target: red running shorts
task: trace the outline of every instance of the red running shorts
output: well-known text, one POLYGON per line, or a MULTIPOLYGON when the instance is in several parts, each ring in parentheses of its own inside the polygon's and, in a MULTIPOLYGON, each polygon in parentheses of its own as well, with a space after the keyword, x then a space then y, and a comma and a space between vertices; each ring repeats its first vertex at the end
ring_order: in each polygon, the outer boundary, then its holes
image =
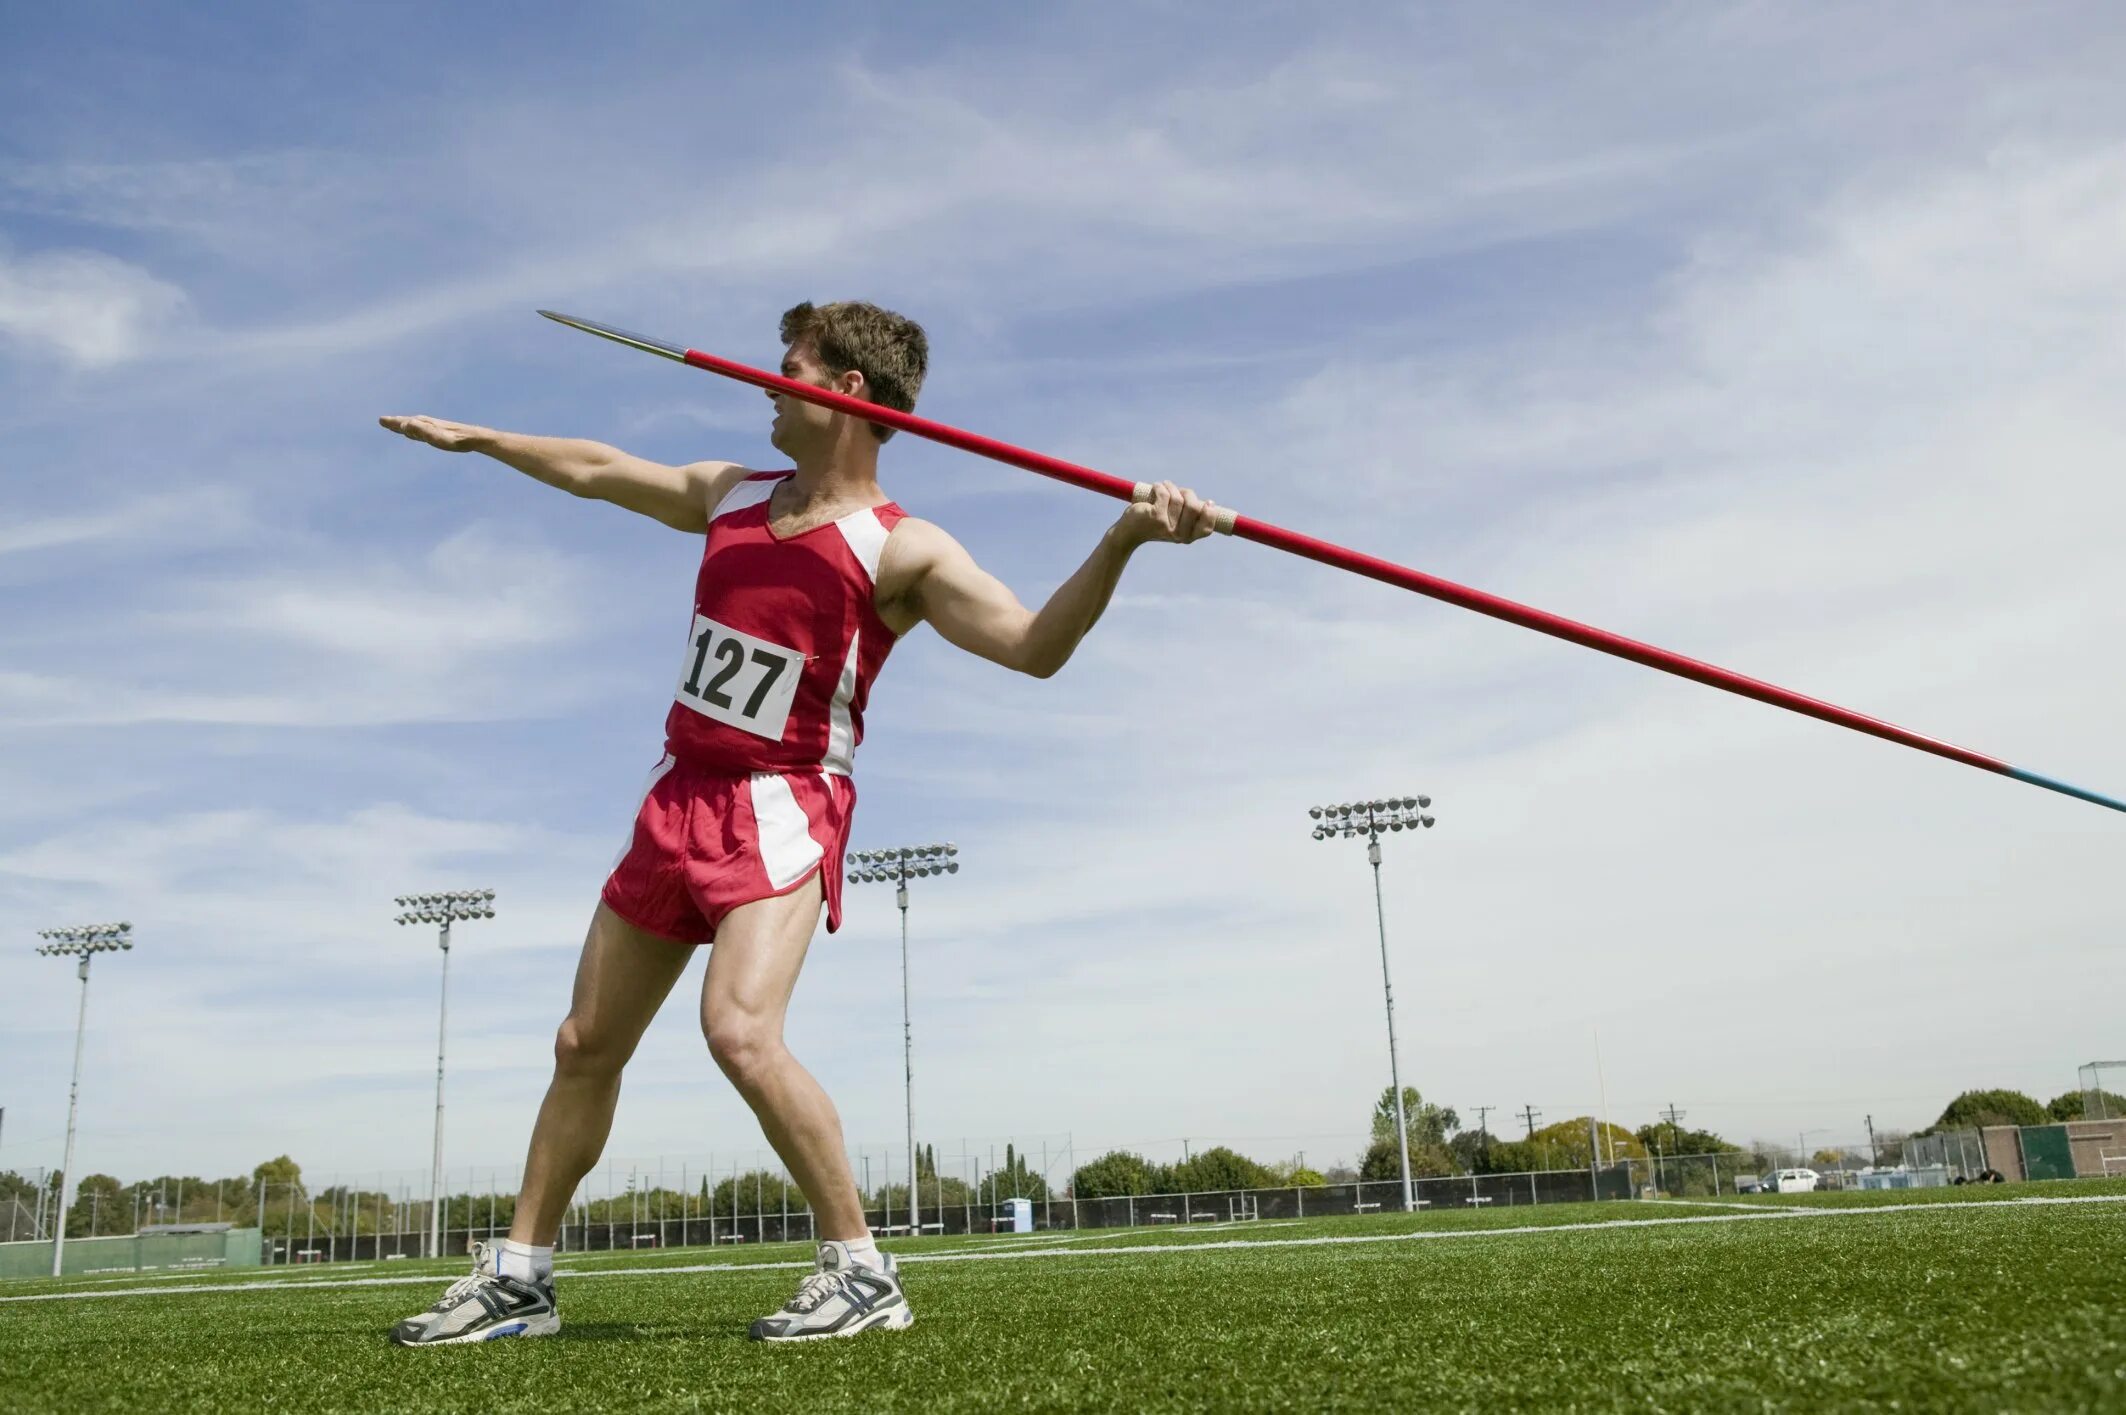
POLYGON ((841 922, 842 867, 856 797, 850 778, 825 772, 735 775, 691 771, 667 755, 651 775, 628 846, 617 860, 600 896, 610 909, 638 928, 687 944, 710 942, 725 915, 740 905, 789 893, 821 872, 829 933, 841 922))

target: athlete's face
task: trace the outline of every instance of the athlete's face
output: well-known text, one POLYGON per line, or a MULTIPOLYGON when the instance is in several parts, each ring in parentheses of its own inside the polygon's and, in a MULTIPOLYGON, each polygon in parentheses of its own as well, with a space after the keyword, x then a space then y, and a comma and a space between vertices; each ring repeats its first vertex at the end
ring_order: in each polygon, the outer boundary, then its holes
MULTIPOLYGON (((776 412, 771 428, 771 443, 783 453, 794 456, 831 443, 846 416, 804 400, 765 390, 776 412)), ((783 377, 861 398, 866 383, 861 373, 851 370, 833 378, 808 344, 799 343, 787 347, 779 368, 783 377)))

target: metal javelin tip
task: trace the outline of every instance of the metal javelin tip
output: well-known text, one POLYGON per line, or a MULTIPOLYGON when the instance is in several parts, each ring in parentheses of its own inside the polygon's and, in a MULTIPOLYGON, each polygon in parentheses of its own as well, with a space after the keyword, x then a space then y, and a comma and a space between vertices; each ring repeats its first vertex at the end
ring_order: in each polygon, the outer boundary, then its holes
POLYGON ((613 327, 540 308, 537 313, 551 320, 584 332, 682 363, 687 362, 687 351, 683 348, 613 327))

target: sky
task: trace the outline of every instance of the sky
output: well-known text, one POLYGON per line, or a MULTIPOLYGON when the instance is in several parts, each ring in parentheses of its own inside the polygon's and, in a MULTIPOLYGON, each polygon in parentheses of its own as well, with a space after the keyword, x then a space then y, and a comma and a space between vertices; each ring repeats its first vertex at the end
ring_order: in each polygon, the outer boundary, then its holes
MULTIPOLYGON (((498 918, 461 927, 450 960, 448 1166, 473 1177, 519 1164, 585 924, 659 744, 700 545, 659 525, 379 431, 396 411, 607 441, 652 458, 776 464, 760 394, 563 330, 532 314, 547 306, 772 367, 778 313, 800 299, 868 298, 921 320, 933 353, 919 412, 1139 480, 1173 478, 1245 513, 1716 662, 2098 790, 2121 791, 2126 489, 2126 15, 2105 4, 1809 6, 917 6, 42 6, 0 1, 0 1169, 59 1163, 79 988, 37 929, 125 918, 138 948, 95 962, 85 1032, 77 1172, 227 1174, 286 1152, 312 1176, 426 1175, 440 958, 427 932, 393 925, 395 894, 492 887, 498 918)), ((1356 1158, 1388 1069, 1372 880, 1361 844, 1309 839, 1308 805, 1425 792, 1438 827, 1386 841, 1381 885, 1403 1079, 1502 1134, 1589 1112, 1818 1147, 1925 1124, 1966 1087, 2066 1092, 2081 1062, 2121 1055, 2117 814, 1724 694, 1242 542, 1143 551, 1098 628, 1054 680, 1018 678, 916 631, 881 676, 858 763, 857 847, 953 840, 963 871, 916 884, 910 916, 916 1127, 952 1173, 1011 1138, 1060 1166, 1120 1146, 1166 1160, 1213 1143, 1319 1165, 1356 1158)), ((878 1168, 903 1130, 898 915, 884 886, 851 885, 845 929, 815 941, 789 1040, 840 1103, 850 1148, 878 1168)), ((1082 561, 1118 508, 1087 494, 903 436, 882 459, 883 484, 1036 605, 1082 561)), ((763 1141, 701 1045, 696 961, 629 1070, 608 1165, 749 1162, 763 1141)))

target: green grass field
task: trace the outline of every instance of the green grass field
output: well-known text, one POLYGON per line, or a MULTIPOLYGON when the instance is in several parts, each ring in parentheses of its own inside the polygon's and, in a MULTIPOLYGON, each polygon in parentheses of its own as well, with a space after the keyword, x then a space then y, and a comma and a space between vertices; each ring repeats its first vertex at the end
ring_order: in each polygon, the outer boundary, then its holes
POLYGON ((462 1261, 13 1283, 0 1290, 0 1409, 29 1410, 916 1410, 1729 1409, 2126 1410, 2126 1183, 2085 1182, 1905 1194, 1769 1197, 1718 1204, 1624 1203, 1226 1226, 924 1241, 898 1245, 917 1322, 909 1332, 774 1349, 746 1342, 747 1321, 781 1304, 810 1253, 795 1246, 564 1257, 559 1338, 422 1351, 389 1348, 383 1334, 393 1319, 426 1305, 462 1261))

